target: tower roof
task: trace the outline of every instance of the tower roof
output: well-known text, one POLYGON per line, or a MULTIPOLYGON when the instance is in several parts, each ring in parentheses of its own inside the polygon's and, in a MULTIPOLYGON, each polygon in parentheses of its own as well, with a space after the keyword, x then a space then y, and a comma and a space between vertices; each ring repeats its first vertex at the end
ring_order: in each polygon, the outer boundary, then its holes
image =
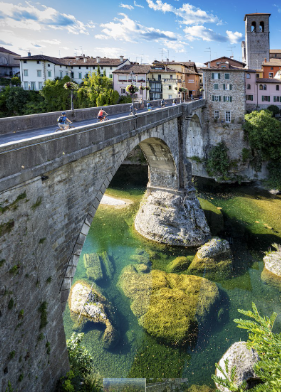
POLYGON ((245 21, 247 16, 251 16, 266 15, 271 16, 271 14, 269 13, 252 13, 248 14, 245 14, 244 21, 245 21))

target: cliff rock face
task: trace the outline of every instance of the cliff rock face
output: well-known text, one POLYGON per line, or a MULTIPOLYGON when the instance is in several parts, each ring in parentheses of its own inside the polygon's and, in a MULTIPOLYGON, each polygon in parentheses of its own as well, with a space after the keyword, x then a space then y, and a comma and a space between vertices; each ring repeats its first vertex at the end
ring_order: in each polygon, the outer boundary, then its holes
POLYGON ((186 193, 162 191, 157 190, 146 196, 137 214, 135 221, 135 228, 144 237, 157 242, 180 246, 199 246, 205 243, 210 236, 210 231, 203 211, 200 206, 199 202, 195 196, 190 197, 186 193))
POLYGON ((125 295, 131 299, 131 310, 138 319, 138 323, 151 335, 161 342, 171 345, 182 346, 191 341, 197 338, 198 327, 206 322, 209 316, 214 312, 214 308, 219 298, 219 291, 216 284, 201 277, 184 275, 170 274, 157 270, 153 270, 150 272, 139 272, 134 265, 129 265, 123 269, 122 273, 119 280, 119 284, 125 295))
POLYGON ((113 324, 114 320, 113 311, 112 307, 106 298, 102 295, 92 286, 83 281, 78 281, 72 286, 69 298, 69 305, 71 312, 72 319, 75 321, 74 327, 81 328, 88 321, 95 323, 101 323, 105 325, 105 330, 102 337, 105 348, 112 348, 117 342, 119 338, 119 335, 113 324))
MULTIPOLYGON (((236 342, 228 349, 219 362, 219 364, 225 372, 225 360, 228 360, 229 376, 232 370, 236 365, 236 383, 238 387, 241 386, 244 381, 252 380, 257 378, 254 371, 254 366, 259 359, 257 352, 252 349, 250 351, 246 346, 246 342, 236 342)), ((230 392, 228 388, 215 384, 219 391, 224 392, 230 392)), ((224 379, 225 378, 221 372, 216 368, 216 375, 224 379)))
POLYGON ((224 278, 230 277, 232 269, 232 261, 233 257, 228 241, 216 237, 211 240, 200 247, 195 256, 188 270, 189 274, 204 274, 204 276, 211 279, 223 277, 224 278))

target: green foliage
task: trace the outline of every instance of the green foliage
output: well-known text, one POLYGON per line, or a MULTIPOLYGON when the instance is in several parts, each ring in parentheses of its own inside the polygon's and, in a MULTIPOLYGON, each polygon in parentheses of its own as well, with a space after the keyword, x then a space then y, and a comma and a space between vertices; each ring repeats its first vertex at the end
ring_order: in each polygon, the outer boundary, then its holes
MULTIPOLYGON (((26 192, 25 192, 23 193, 22 193, 17 197, 15 201, 10 204, 5 206, 6 207, 2 207, 1 203, 0 206, 0 211, 2 214, 6 211, 11 209, 16 210, 18 206, 19 205, 17 205, 19 201, 26 198, 26 192)), ((7 199, 6 202, 8 201, 7 199)))
POLYGON ((281 189, 281 159, 277 160, 268 162, 267 168, 269 173, 267 181, 267 184, 271 187, 275 189, 281 189))
POLYGON ((5 391, 6 392, 13 392, 13 389, 10 381, 8 381, 8 385, 5 391))
POLYGON ((10 81, 13 86, 20 86, 21 84, 21 79, 19 77, 15 76, 13 77, 12 77, 10 81))
POLYGON ((251 113, 245 115, 245 119, 244 130, 246 137, 250 144, 251 148, 257 151, 261 151, 262 159, 266 160, 275 159, 281 159, 281 122, 276 119, 272 117, 272 113, 268 110, 262 110, 260 111, 254 111, 251 113))
POLYGON ((188 157, 188 159, 192 160, 198 163, 202 163, 203 161, 200 157, 196 156, 191 156, 193 157, 188 157))
POLYGON ((48 355, 50 355, 51 347, 50 349, 50 344, 47 340, 46 346, 45 344, 46 348, 46 351, 48 355))
POLYGON ((216 368, 223 374, 224 378, 213 375, 212 376, 213 381, 219 385, 224 387, 228 389, 229 391, 234 392, 241 392, 245 391, 246 386, 246 382, 244 382, 239 388, 237 385, 235 381, 236 377, 236 366, 235 366, 230 370, 228 366, 228 359, 226 359, 224 363, 225 363, 225 371, 219 364, 215 364, 216 368))
POLYGON ((40 329, 44 328, 47 324, 48 323, 47 318, 47 303, 45 300, 40 306, 38 309, 38 310, 40 313, 40 324, 39 329, 40 329))
POLYGON ((36 202, 31 206, 31 208, 33 211, 41 205, 42 201, 42 197, 38 197, 36 202))
MULTIPOLYGON (((239 310, 237 311, 253 320, 234 319, 234 322, 237 323, 238 328, 246 329, 248 333, 247 347, 256 351, 259 357, 259 361, 255 365, 254 370, 261 383, 252 388, 251 391, 256 392, 263 392, 265 391, 276 392, 280 391, 281 379, 281 333, 273 333, 272 331, 277 315, 275 312, 269 317, 262 317, 259 313, 254 303, 252 303, 252 311, 239 310)), ((215 375, 212 376, 213 380, 220 385, 225 386, 229 383, 233 383, 232 388, 238 388, 234 381, 235 379, 235 370, 232 369, 230 380, 227 375, 228 371, 224 372, 225 379, 219 379, 215 375)), ((229 389, 232 391, 245 391, 247 388, 245 384, 238 389, 229 389)), ((220 368, 217 364, 216 368, 220 368)))
POLYGON ((24 376, 23 374, 20 374, 18 380, 20 382, 23 380, 24 376))
POLYGON ((11 310, 12 309, 14 305, 14 301, 13 298, 11 298, 8 304, 8 309, 11 310))
POLYGON ((48 277, 46 281, 47 283, 51 283, 52 279, 51 275, 50 277, 48 277))
POLYGON ((205 162, 205 165, 208 175, 216 177, 219 180, 225 180, 223 181, 229 180, 229 175, 228 171, 230 167, 230 161, 227 153, 228 149, 225 144, 222 142, 217 145, 213 147, 212 147, 205 162))
POLYGON ((14 358, 15 356, 15 351, 11 351, 13 352, 10 352, 8 356, 8 360, 10 360, 14 358))
POLYGON ((280 113, 279 107, 275 105, 271 105, 267 107, 267 110, 271 111, 273 115, 274 117, 275 115, 280 113))
POLYGON ((20 267, 20 265, 18 264, 16 265, 14 265, 9 271, 9 273, 14 274, 16 274, 18 271, 20 267))
POLYGON ((120 96, 119 101, 118 103, 121 104, 126 103, 130 103, 132 102, 132 98, 128 95, 129 96, 120 96))
POLYGON ((1 259, 0 262, 0 267, 2 267, 4 265, 5 261, 5 259, 1 259))
POLYGON ((66 75, 63 79, 47 80, 44 85, 41 91, 40 90, 40 94, 44 99, 45 106, 47 112, 70 109, 70 91, 64 88, 64 83, 70 82, 70 78, 66 75))
POLYGON ((242 159, 244 163, 252 158, 253 158, 251 152, 251 150, 246 148, 243 148, 242 151, 242 159))
POLYGON ((38 336, 38 341, 42 341, 44 338, 44 334, 42 333, 41 332, 38 336))

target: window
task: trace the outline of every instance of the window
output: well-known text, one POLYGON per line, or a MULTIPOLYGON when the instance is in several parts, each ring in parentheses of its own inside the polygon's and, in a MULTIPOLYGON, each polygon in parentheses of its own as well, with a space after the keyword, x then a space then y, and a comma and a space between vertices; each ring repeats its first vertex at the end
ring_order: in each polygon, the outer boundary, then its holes
POLYGON ((40 62, 38 59, 37 64, 41 64, 41 60, 40 62))
POLYGON ((281 102, 281 96, 274 96, 273 99, 274 102, 281 102))
POLYGON ((38 87, 40 91, 43 87, 43 83, 42 82, 38 82, 38 87))
POLYGON ((218 84, 214 84, 214 89, 218 90, 219 89, 219 85, 218 84))
POLYGON ((25 63, 27 63, 27 60, 22 61, 25 63))
POLYGON ((71 69, 73 69, 73 66, 71 66, 71 69))
POLYGON ((259 79, 259 74, 256 74, 256 79, 259 79))
POLYGON ((50 67, 50 64, 48 64, 48 67, 50 67))
POLYGON ((256 22, 252 22, 251 27, 251 32, 256 32, 256 22))
POLYGON ((31 90, 35 90, 35 86, 36 86, 35 82, 31 82, 31 90))
POLYGON ((71 78, 74 78, 74 72, 71 72, 71 78))
POLYGON ((102 69, 100 70, 103 70, 103 66, 99 67, 102 69))
POLYGON ((121 90, 121 94, 125 94, 126 90, 125 92, 125 89, 122 88, 121 90))
POLYGON ((216 110, 214 112, 214 119, 219 119, 220 115, 219 117, 219 112, 220 111, 216 110))
POLYGON ((60 71, 60 78, 63 78, 63 71, 60 71))
POLYGON ((127 75, 120 75, 119 73, 118 77, 118 81, 121 82, 127 82, 127 75))
POLYGON ((251 89, 251 85, 249 84, 247 84, 247 88, 248 90, 251 89))
POLYGON ((24 76, 28 76, 28 70, 26 68, 24 71, 24 76))
POLYGON ((112 70, 112 67, 110 67, 110 70, 112 70))
POLYGON ((230 79, 230 74, 228 73, 225 74, 225 79, 230 79))
POLYGON ((81 69, 81 66, 79 66, 79 69, 81 69))
POLYGON ((52 72, 50 71, 48 71, 48 77, 51 78, 51 76, 52 72))
POLYGON ((97 67, 93 66, 93 70, 95 70, 95 68, 97 67))
POLYGON ((267 85, 264 85, 260 84, 259 86, 259 90, 267 90, 267 85))
POLYGON ((264 23, 265 22, 261 21, 259 27, 259 32, 264 32, 264 23))
POLYGON ((251 76, 248 72, 246 75, 247 80, 248 79, 252 78, 251 77, 251 76))
POLYGON ((170 79, 173 79, 173 75, 170 75, 170 79))
POLYGON ((28 82, 25 81, 24 84, 24 90, 28 90, 28 82))
POLYGON ((41 70, 37 70, 37 77, 41 77, 42 75, 42 71, 41 70))
POLYGON ((230 84, 223 84, 223 90, 232 90, 232 85, 230 84))
POLYGON ((276 91, 279 91, 279 85, 276 85, 276 91))
POLYGON ((231 112, 230 111, 226 111, 225 114, 225 120, 227 123, 231 122, 231 112))
POLYGON ((88 66, 86 66, 86 69, 88 69, 88 66))
POLYGON ((65 72, 66 76, 68 76, 68 71, 65 72))
POLYGON ((221 96, 212 95, 212 101, 219 102, 217 101, 221 101, 221 96))
POLYGON ((273 70, 273 67, 271 67, 271 70, 273 70))
POLYGON ((109 74, 109 78, 112 79, 113 77, 113 75, 111 74, 109 74))
POLYGON ((273 78, 273 73, 271 72, 269 72, 269 78, 273 78))
POLYGON ((232 102, 232 96, 224 96, 223 99, 224 102, 232 102))
POLYGON ((249 101, 253 101, 253 95, 246 95, 246 100, 249 101))
POLYGON ((171 84, 170 86, 169 84, 169 90, 173 89, 172 88, 171 84))
POLYGON ((82 79, 82 72, 79 72, 79 79, 82 79))
POLYGON ((212 79, 220 79, 220 73, 212 73, 212 79))
POLYGON ((270 96, 262 96, 262 101, 270 102, 270 96))

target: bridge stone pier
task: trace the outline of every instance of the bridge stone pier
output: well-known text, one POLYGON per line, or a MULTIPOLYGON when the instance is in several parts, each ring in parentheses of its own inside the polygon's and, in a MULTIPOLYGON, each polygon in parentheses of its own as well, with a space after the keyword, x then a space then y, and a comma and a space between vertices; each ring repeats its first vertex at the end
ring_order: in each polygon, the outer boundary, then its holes
POLYGON ((125 117, 103 123, 89 125, 70 130, 29 139, 0 146, 0 356, 0 391, 5 391, 10 382, 13 390, 32 392, 53 391, 58 380, 69 369, 62 315, 82 248, 100 201, 112 178, 128 154, 139 144, 149 164, 149 181, 148 188, 150 193, 162 191, 171 192, 195 200, 195 195, 191 183, 191 167, 185 159, 185 150, 189 124, 193 116, 202 117, 205 104, 204 100, 189 103, 141 114, 135 117, 125 117))

